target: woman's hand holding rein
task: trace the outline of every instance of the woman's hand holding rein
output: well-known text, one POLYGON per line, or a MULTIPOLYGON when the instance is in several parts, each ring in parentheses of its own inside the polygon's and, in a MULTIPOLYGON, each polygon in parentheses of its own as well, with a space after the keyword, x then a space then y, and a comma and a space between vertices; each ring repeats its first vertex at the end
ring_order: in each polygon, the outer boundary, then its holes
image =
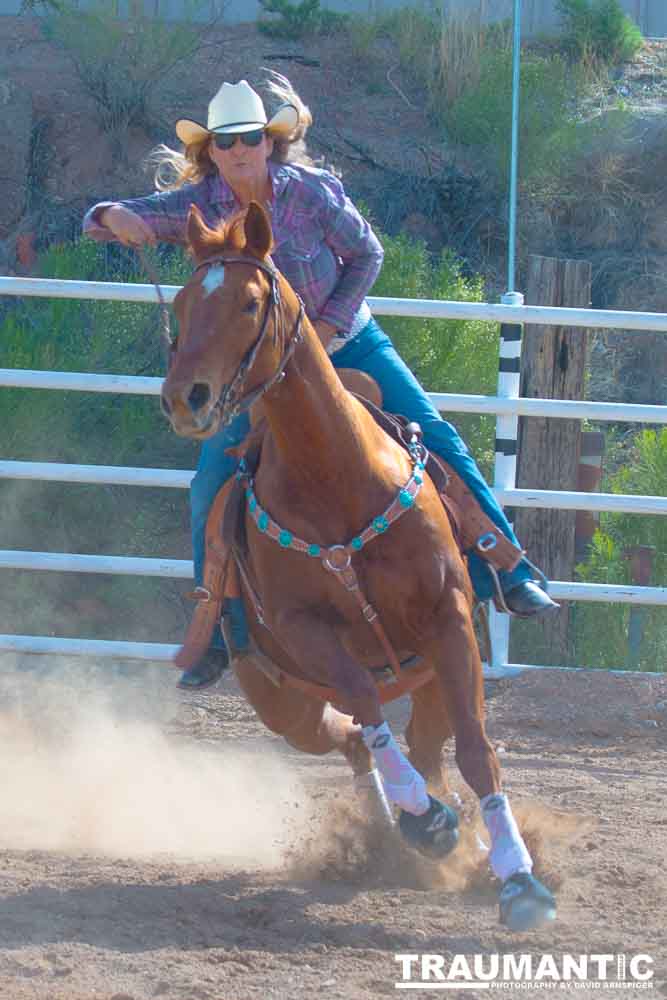
POLYGON ((98 220, 105 228, 109 229, 120 242, 128 246, 135 246, 147 244, 156 245, 156 238, 155 234, 147 222, 134 212, 118 203, 105 208, 100 214, 98 220))

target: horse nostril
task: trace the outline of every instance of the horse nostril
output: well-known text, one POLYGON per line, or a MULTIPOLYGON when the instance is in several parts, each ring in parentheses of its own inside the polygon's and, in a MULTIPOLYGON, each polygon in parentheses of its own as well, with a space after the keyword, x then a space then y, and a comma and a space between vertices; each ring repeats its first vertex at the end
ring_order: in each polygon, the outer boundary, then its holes
POLYGON ((188 404, 193 412, 200 410, 208 401, 211 395, 209 386, 205 383, 195 383, 190 392, 188 398, 188 404))

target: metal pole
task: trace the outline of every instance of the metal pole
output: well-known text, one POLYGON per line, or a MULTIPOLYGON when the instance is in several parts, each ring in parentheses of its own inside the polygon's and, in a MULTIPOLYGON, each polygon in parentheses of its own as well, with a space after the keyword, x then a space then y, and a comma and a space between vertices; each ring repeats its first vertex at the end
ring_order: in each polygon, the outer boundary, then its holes
MULTIPOLYGON (((500 301, 507 305, 523 305, 523 295, 515 290, 517 193, 518 175, 519 107, 521 37, 521 0, 514 1, 512 113, 509 200, 508 274, 507 291, 500 301)), ((512 490, 516 484, 518 417, 514 416, 499 416, 496 427, 494 485, 497 489, 512 490)), ((518 398, 520 390, 520 365, 522 326, 502 323, 499 362, 498 397, 518 398)), ((506 676, 509 657, 510 623, 509 616, 497 613, 492 605, 490 617, 490 629, 493 653, 486 674, 489 678, 506 676)))
POLYGON ((516 225, 517 203, 519 119, 520 73, 521 45, 521 0, 514 0, 513 49, 512 100, 511 149, 509 187, 509 229, 508 252, 508 271, 507 292, 512 293, 515 289, 516 254, 516 225))

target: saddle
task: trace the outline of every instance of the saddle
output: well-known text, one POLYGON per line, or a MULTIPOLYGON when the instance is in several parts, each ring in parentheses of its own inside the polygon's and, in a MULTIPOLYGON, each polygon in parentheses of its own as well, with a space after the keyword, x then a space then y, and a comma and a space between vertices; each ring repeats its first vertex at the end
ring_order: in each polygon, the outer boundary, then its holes
MULTIPOLYGON (((197 603, 184 643, 174 659, 175 666, 190 669, 208 649, 214 627, 220 620, 231 657, 249 655, 247 628, 242 613, 241 583, 257 620, 264 625, 261 604, 244 569, 246 490, 241 476, 234 476, 221 488, 209 513, 206 529, 204 583, 190 595, 197 603)), ((424 451, 426 469, 441 499, 461 553, 476 551, 497 570, 511 570, 519 563, 524 553, 505 537, 480 507, 474 496, 454 470, 440 458, 424 451)), ((379 621, 356 584, 356 576, 351 569, 352 580, 342 581, 357 596, 365 618, 374 629, 387 654, 389 665, 376 671, 376 680, 391 684, 391 693, 379 686, 380 701, 392 700, 426 682, 432 674, 410 670, 420 659, 414 656, 399 664, 379 621)), ((422 436, 419 425, 385 412, 367 397, 372 394, 378 399, 380 391, 370 392, 368 383, 375 384, 362 373, 351 372, 352 378, 343 378, 347 388, 362 389, 365 395, 353 392, 387 434, 409 451, 422 436)), ((253 645, 251 654, 256 664, 276 684, 287 682, 324 700, 335 702, 336 691, 281 671, 253 645)), ((255 419, 250 433, 242 446, 244 467, 251 477, 258 466, 265 427, 255 419)))

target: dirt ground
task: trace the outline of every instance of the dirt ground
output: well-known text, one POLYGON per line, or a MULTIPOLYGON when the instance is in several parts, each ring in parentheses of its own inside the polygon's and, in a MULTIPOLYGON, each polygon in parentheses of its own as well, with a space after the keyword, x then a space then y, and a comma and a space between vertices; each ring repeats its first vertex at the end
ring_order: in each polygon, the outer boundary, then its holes
MULTIPOLYGON (((116 670, 108 666, 4 660, 0 706, 0 996, 18 1000, 150 1000, 236 1000, 326 997, 360 1000, 397 994, 394 985, 401 977, 395 954, 473 955, 566 953, 647 954, 654 960, 653 996, 667 995, 667 817, 664 810, 667 719, 667 677, 542 671, 488 684, 488 728, 504 769, 505 783, 541 875, 558 896, 559 919, 547 930, 515 935, 498 925, 495 887, 473 840, 476 811, 451 759, 452 781, 463 797, 464 838, 447 864, 438 866, 422 860, 364 819, 356 804, 346 766, 337 758, 305 758, 265 733, 229 676, 212 692, 180 698, 168 669, 139 666, 116 670)), ((401 701, 388 710, 395 732, 403 731, 407 705, 401 701)), ((647 991, 625 985, 604 990, 608 997, 645 996, 647 991)), ((450 998, 484 997, 486 991, 454 989, 450 998)))

